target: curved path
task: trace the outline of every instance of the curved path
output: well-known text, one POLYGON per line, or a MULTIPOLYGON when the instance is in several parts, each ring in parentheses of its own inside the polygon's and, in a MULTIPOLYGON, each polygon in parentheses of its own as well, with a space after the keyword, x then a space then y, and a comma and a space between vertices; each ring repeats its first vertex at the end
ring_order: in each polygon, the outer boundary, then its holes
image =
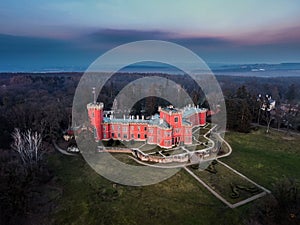
POLYGON ((55 149, 61 153, 65 155, 72 156, 76 156, 79 154, 73 153, 67 152, 67 151, 63 149, 58 146, 55 140, 52 140, 52 143, 55 149))
MULTIPOLYGON (((142 165, 156 168, 170 169, 179 168, 185 168, 186 166, 190 166, 196 164, 194 163, 187 163, 179 164, 179 166, 177 162, 177 165, 169 165, 169 166, 165 164, 160 163, 152 164, 151 164, 141 161, 134 157, 130 156, 127 156, 132 159, 138 163, 142 165), (158 164, 160 165, 155 165, 158 164)), ((208 160, 201 160, 201 162, 211 161, 214 159, 210 159, 208 160)))
POLYGON ((219 139, 221 139, 224 144, 228 147, 229 150, 230 151, 222 155, 215 157, 218 159, 223 158, 229 156, 232 152, 232 148, 226 140, 221 137, 219 133, 216 133, 216 135, 217 135, 219 139))
MULTIPOLYGON (((134 157, 130 156, 128 157, 134 160, 138 163, 142 165, 151 167, 160 168, 184 168, 187 166, 193 165, 195 163, 186 163, 174 165, 169 165, 158 164, 160 165, 145 163, 147 162, 143 162, 134 157)), ((221 141, 223 141, 228 148, 229 150, 228 152, 222 155, 218 156, 215 157, 217 158, 210 159, 206 159, 208 160, 203 159, 201 160, 202 164, 203 162, 207 162, 211 161, 215 159, 218 159, 223 158, 229 156, 232 152, 232 148, 227 141, 224 140, 220 135, 221 134, 216 133, 216 134, 221 141)), ((206 140, 207 139, 213 143, 214 145, 214 142, 206 136, 207 135, 211 132, 211 130, 215 128, 217 126, 213 126, 205 135, 206 140)), ((201 150, 202 151, 204 151, 208 149, 209 148, 201 150)), ((211 148, 213 147, 208 147, 211 148)))
MULTIPOLYGON (((140 164, 146 166, 154 167, 159 168, 183 168, 183 167, 195 164, 196 163, 183 163, 175 165, 168 165, 170 166, 159 164, 160 165, 155 165, 143 162, 133 157, 129 156, 129 157, 133 159, 140 164)), ((212 160, 221 158, 226 157, 232 153, 232 149, 230 145, 223 139, 219 133, 215 133, 218 139, 228 147, 229 151, 223 155, 217 156, 214 158, 205 159, 201 158, 199 162, 207 162, 212 161, 212 160)), ((196 151, 194 152, 202 152, 213 149, 215 146, 215 142, 211 139, 206 136, 211 133, 217 126, 218 125, 214 125, 202 136, 209 141, 207 142, 211 143, 211 146, 207 147, 207 148, 196 151)), ((65 155, 71 156, 75 156, 79 154, 73 153, 67 152, 67 151, 59 147, 56 142, 53 139, 52 142, 56 150, 65 155)), ((108 152, 129 153, 134 149, 130 149, 130 152, 129 151, 129 149, 108 149, 103 151, 108 152)), ((143 152, 138 149, 140 148, 135 148, 136 151, 137 150, 144 154, 143 152)), ((197 131, 201 128, 199 127, 198 129, 193 132, 193 133, 197 131)), ((187 150, 186 148, 187 152, 190 152, 187 150)), ((194 135, 193 138, 195 138, 194 135)))
MULTIPOLYGON (((293 135, 297 135, 300 136, 300 132, 295 132, 294 130, 290 130, 288 131, 284 129, 281 128, 279 129, 271 127, 268 129, 275 131, 286 133, 289 133, 293 135)), ((251 125, 260 127, 267 128, 267 126, 261 124, 255 123, 251 123, 251 125)))

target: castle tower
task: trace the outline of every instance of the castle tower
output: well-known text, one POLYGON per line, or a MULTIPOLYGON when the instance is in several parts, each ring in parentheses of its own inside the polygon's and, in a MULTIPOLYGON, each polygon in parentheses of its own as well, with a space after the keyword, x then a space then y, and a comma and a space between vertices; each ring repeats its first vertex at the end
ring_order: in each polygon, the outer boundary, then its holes
POLYGON ((199 120, 199 125, 201 126, 205 126, 206 124, 206 119, 207 109, 200 109, 199 114, 198 112, 199 120))
POLYGON ((159 108, 160 116, 160 118, 166 121, 172 128, 173 129, 172 134, 172 145, 176 145, 184 141, 183 136, 182 118, 183 114, 181 110, 177 109, 172 106, 170 106, 166 108, 159 108))
POLYGON ((88 104, 87 105, 88 114, 91 126, 93 127, 94 131, 94 135, 96 140, 102 140, 103 137, 102 132, 103 113, 103 109, 104 107, 103 103, 96 102, 95 88, 93 88, 93 102, 88 104))

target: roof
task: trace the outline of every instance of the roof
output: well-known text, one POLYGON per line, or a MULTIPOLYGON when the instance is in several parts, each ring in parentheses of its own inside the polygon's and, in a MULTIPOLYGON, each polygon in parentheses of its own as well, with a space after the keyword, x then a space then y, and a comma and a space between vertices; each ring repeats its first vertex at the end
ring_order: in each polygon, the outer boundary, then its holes
POLYGON ((155 125, 159 127, 167 129, 171 128, 171 126, 164 120, 159 118, 156 118, 149 120, 149 125, 155 125))
POLYGON ((189 107, 185 107, 183 113, 183 117, 185 118, 190 116, 196 113, 205 112, 208 110, 204 108, 189 107))
POLYGON ((166 129, 172 128, 171 127, 165 120, 161 119, 158 117, 153 117, 153 118, 149 120, 135 119, 130 119, 114 118, 104 117, 103 120, 104 123, 112 123, 125 124, 136 123, 147 124, 156 126, 166 129))
POLYGON ((167 107, 162 108, 160 107, 159 106, 159 110, 164 111, 168 113, 171 113, 169 112, 174 113, 181 113, 182 111, 181 110, 176 108, 171 105, 167 107))
POLYGON ((149 120, 137 119, 129 119, 125 118, 127 119, 121 118, 112 118, 112 119, 108 117, 104 117, 103 120, 106 123, 121 123, 125 124, 134 123, 139 123, 148 124, 149 122, 149 120))
POLYGON ((191 126, 192 124, 192 123, 188 121, 184 118, 182 120, 182 124, 186 126, 191 126))

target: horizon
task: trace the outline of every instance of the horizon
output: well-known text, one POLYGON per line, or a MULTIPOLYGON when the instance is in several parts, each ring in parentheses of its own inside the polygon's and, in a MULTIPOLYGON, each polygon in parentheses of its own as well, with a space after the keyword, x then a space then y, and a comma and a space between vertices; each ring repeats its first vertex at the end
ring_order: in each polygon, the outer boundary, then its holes
POLYGON ((201 3, 194 1, 174 3, 169 1, 161 2, 141 3, 137 1, 129 1, 125 3, 113 0, 109 0, 102 2, 91 0, 84 2, 76 0, 71 2, 65 1, 39 2, 32 0, 22 3, 17 0, 0 3, 0 69, 12 71, 17 67, 28 71, 52 68, 66 68, 77 67, 86 68, 99 56, 111 49, 125 43, 142 40, 161 40, 173 42, 183 46, 194 52, 208 64, 275 64, 293 62, 300 62, 300 17, 298 11, 300 2, 279 0, 262 2, 256 1, 245 1, 241 2, 229 1, 225 2, 219 1, 205 2, 201 3))
MULTIPOLYGON (((208 63, 208 68, 214 75, 219 76, 255 77, 300 77, 300 63, 292 62, 293 63, 288 63, 268 64, 264 63, 246 64, 236 64, 208 63)), ((158 62, 153 62, 140 62, 125 66, 114 73, 121 73, 154 74, 158 74, 181 75, 185 73, 178 68, 171 65, 158 62)), ((69 67, 64 66, 62 67, 51 67, 27 68, 16 68, 5 70, 5 68, 0 68, 0 75, 3 74, 53 74, 76 73, 85 73, 88 69, 84 67, 75 67, 77 66, 69 67)), ((109 65, 107 65, 105 71, 94 71, 97 72, 114 72, 109 65)), ((196 74, 202 71, 192 70, 187 72, 196 74)))

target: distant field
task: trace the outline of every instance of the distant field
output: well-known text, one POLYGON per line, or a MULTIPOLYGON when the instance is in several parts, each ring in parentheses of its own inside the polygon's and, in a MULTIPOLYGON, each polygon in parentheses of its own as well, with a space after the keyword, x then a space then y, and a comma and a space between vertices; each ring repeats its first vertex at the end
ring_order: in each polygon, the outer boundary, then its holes
MULTIPOLYGON (((56 212, 51 217, 55 224, 165 224, 239 224, 243 224, 249 215, 248 210, 253 203, 234 209, 228 208, 186 172, 182 170, 171 178, 158 184, 142 187, 133 187, 114 184, 94 172, 81 157, 70 157, 54 153, 49 160, 49 165, 57 176, 57 184, 64 189, 61 199, 57 203, 56 212)), ((227 133, 225 138, 233 148, 233 154, 221 160, 258 183, 264 186, 272 191, 274 182, 283 176, 292 177, 300 180, 300 136, 287 139, 282 138, 282 133, 273 132, 267 136, 262 129, 248 134, 243 134, 232 132, 227 133)), ((120 157, 127 161, 124 155, 116 155, 116 159, 120 157)))

